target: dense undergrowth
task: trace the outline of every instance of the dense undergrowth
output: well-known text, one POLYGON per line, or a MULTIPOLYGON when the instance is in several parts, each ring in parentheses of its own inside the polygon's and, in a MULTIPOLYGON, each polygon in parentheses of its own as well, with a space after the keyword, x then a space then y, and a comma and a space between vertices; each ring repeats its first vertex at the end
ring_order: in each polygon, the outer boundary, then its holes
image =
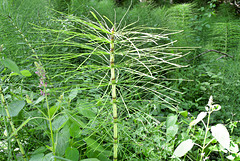
POLYGON ((83 160, 94 161, 121 160, 179 160, 173 157, 180 157, 184 160, 224 160, 228 156, 237 157, 238 150, 236 146, 240 143, 237 125, 239 118, 238 106, 240 102, 238 89, 240 84, 239 78, 240 26, 240 19, 232 6, 224 3, 220 4, 215 1, 192 1, 188 3, 169 4, 165 1, 160 1, 141 3, 136 0, 130 1, 94 0, 55 0, 51 1, 25 0, 0 0, 0 31, 1 73, 1 125, 0 160, 47 160, 83 160), (227 129, 231 136, 231 145, 222 142, 216 135, 216 130, 220 129, 227 139, 227 129), (177 147, 184 147, 190 146, 190 150, 178 152, 177 147), (221 110, 212 103, 212 94, 216 103, 221 104, 221 110), (204 126, 196 123, 202 121, 204 126))

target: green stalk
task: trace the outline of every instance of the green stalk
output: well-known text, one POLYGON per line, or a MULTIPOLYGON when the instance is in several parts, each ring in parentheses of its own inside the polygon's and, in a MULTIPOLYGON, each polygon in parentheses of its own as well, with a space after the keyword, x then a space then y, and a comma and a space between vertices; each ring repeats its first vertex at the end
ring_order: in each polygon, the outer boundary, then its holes
MULTIPOLYGON (((44 90, 46 103, 48 112, 48 117, 50 132, 52 144, 52 152, 55 157, 55 146, 53 131, 52 126, 52 120, 49 106, 47 94, 45 85, 44 88, 44 90)), ((44 80, 43 79, 43 84, 45 84, 44 80)), ((53 159, 56 160, 55 158, 53 159)))
MULTIPOLYGON (((5 101, 1 86, 0 85, 0 90, 1 100, 6 112, 8 120, 9 120, 11 128, 12 128, 13 133, 15 133, 16 129, 14 125, 9 112, 8 107, 5 101)), ((14 135, 18 144, 18 145, 20 149, 20 151, 23 157, 24 161, 27 161, 26 155, 23 147, 20 142, 18 138, 17 131, 15 135, 14 135)))
POLYGON ((112 100, 113 116, 113 140, 113 160, 116 161, 117 161, 118 158, 117 157, 118 142, 117 125, 117 112, 116 95, 116 80, 115 75, 114 58, 114 26, 111 31, 111 35, 110 50, 110 60, 111 76, 112 93, 112 100))
POLYGON ((206 142, 207 134, 209 130, 209 125, 211 112, 209 112, 208 115, 208 117, 206 129, 204 140, 204 141, 201 152, 201 156, 200 161, 202 161, 204 155, 203 155, 205 147, 206 142))

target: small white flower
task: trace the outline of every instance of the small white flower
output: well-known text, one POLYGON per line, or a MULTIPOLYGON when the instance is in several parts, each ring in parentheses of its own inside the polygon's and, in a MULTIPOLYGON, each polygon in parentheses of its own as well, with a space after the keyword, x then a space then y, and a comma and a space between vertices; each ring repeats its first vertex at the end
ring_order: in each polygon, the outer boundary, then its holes
POLYGON ((211 107, 213 103, 213 96, 212 95, 210 97, 207 105, 209 106, 207 107, 211 107))

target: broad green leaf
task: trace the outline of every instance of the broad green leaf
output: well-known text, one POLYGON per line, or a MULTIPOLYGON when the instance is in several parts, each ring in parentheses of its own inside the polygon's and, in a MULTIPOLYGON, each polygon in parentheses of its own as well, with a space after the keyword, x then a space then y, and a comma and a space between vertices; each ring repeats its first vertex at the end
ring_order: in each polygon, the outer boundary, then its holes
POLYGON ((178 146, 175 150, 173 154, 172 158, 180 157, 184 156, 187 152, 191 150, 194 144, 191 139, 187 139, 189 140, 184 141, 178 145, 178 146))
POLYGON ((215 139, 225 148, 228 150, 229 150, 230 146, 230 138, 229 133, 225 126, 222 124, 217 124, 216 126, 212 126, 211 129, 212 134, 215 139))
MULTIPOLYGON (((21 100, 19 100, 11 102, 8 106, 8 110, 11 117, 17 116, 20 111, 22 110, 25 105, 25 101, 21 100)), ((5 111, 4 107, 0 107, 0 114, 4 116, 8 116, 7 115, 5 111)))
POLYGON ((23 100, 16 100, 18 101, 14 101, 9 104, 9 110, 10 116, 13 116, 11 117, 16 116, 17 116, 20 111, 22 110, 25 105, 25 101, 23 100))
POLYGON ((26 77, 30 77, 32 75, 29 70, 23 70, 21 71, 20 71, 22 75, 26 77))
POLYGON ((197 119, 193 120, 190 124, 190 126, 194 126, 195 125, 199 122, 204 118, 205 118, 205 117, 207 114, 207 112, 200 112, 202 113, 198 114, 197 119))
POLYGON ((74 99, 77 95, 78 93, 78 89, 77 88, 72 90, 71 91, 68 97, 68 98, 70 101, 74 99))
POLYGON ((47 150, 47 148, 43 146, 35 150, 32 154, 36 154, 43 153, 47 150))
POLYGON ((54 155, 51 153, 49 153, 45 155, 42 161, 54 161, 54 155))
POLYGON ((88 107, 82 106, 83 107, 78 107, 77 109, 79 113, 86 117, 91 119, 92 117, 93 119, 96 115, 94 111, 93 113, 93 111, 90 107, 89 109, 89 105, 88 107))
POLYGON ((76 123, 71 121, 70 130, 70 135, 75 138, 79 137, 80 132, 82 131, 76 123))
POLYGON ((68 120, 68 116, 66 115, 62 115, 64 116, 59 116, 55 119, 54 120, 52 123, 52 128, 55 132, 57 129, 57 131, 61 129, 65 124, 68 120))
POLYGON ((79 160, 82 161, 101 161, 96 158, 89 158, 87 159, 79 160))
MULTIPOLYGON (((56 104, 56 105, 50 108, 50 117, 54 116, 59 109, 61 107, 59 106, 56 104)), ((58 101, 57 103, 59 103, 58 101)))
POLYGON ((66 150, 65 155, 67 159, 69 159, 73 161, 78 161, 79 159, 79 152, 76 148, 68 147, 66 150))
POLYGON ((68 147, 69 147, 70 134, 69 133, 69 128, 70 127, 66 126, 59 132, 58 133, 56 139, 56 144, 57 142, 56 149, 56 153, 58 156, 62 156, 64 155, 67 148, 68 147))
POLYGON ((178 125, 173 125, 169 127, 168 127, 166 132, 168 140, 172 138, 177 134, 178 130, 178 125))
POLYGON ((14 61, 11 60, 7 58, 3 60, 0 60, 3 65, 8 68, 12 71, 20 74, 20 72, 19 68, 14 61))
POLYGON ((43 153, 40 153, 32 155, 29 161, 42 161, 44 157, 44 154, 43 153))
POLYGON ((199 115, 198 113, 197 120, 201 121, 202 119, 206 117, 207 113, 208 112, 201 112, 199 115))
POLYGON ((187 111, 181 111, 179 112, 183 117, 187 117, 188 113, 187 111))
POLYGON ((166 122, 166 126, 167 128, 176 124, 177 120, 177 115, 174 115, 170 114, 167 118, 166 122))

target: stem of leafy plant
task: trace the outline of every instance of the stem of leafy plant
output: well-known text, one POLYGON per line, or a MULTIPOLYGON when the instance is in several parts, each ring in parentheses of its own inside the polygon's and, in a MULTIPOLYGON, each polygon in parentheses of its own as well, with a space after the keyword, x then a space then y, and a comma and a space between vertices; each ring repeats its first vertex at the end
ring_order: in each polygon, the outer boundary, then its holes
MULTIPOLYGON (((200 161, 202 161, 202 160, 204 156, 204 150, 206 146, 205 147, 207 135, 209 130, 209 125, 211 112, 212 111, 208 112, 208 117, 206 129, 204 140, 204 141, 201 152, 201 156, 200 161)), ((208 144, 207 143, 207 145, 208 145, 208 144)))
MULTIPOLYGON (((52 124, 52 120, 49 106, 47 94, 46 86, 43 86, 43 90, 45 95, 46 104, 47 104, 48 115, 48 119, 50 131, 51 138, 52 144, 52 152, 55 157, 56 152, 55 149, 55 145, 53 133, 52 124)), ((45 84, 44 80, 43 79, 43 84, 45 84)), ((53 159, 56 160, 56 158, 53 159)))
POLYGON ((117 125, 117 112, 116 95, 116 80, 115 75, 114 58, 114 27, 112 27, 111 34, 110 51, 110 60, 111 76, 112 93, 112 100, 113 116, 113 140, 113 160, 116 161, 117 161, 117 154, 118 142, 117 125))
MULTIPOLYGON (((11 118, 8 108, 7 104, 6 104, 2 90, 2 88, 0 85, 0 90, 1 100, 6 112, 8 120, 9 120, 11 128, 12 128, 13 133, 15 133, 16 129, 11 118)), ((17 132, 14 136, 15 136, 17 142, 20 149, 20 151, 23 157, 24 161, 28 161, 27 160, 26 156, 25 151, 18 138, 17 132)))
MULTIPOLYGON (((42 66, 36 62, 35 61, 35 65, 37 70, 35 73, 39 76, 40 79, 39 80, 40 82, 39 87, 43 87, 43 92, 40 88, 41 94, 43 96, 44 96, 46 102, 47 110, 47 115, 48 116, 44 115, 48 121, 49 122, 50 136, 52 144, 51 150, 53 155, 55 156, 56 153, 55 146, 53 131, 52 124, 52 116, 51 116, 49 104, 48 99, 48 94, 46 89, 47 85, 47 83, 45 81, 46 77, 46 73, 44 68, 42 67, 44 66, 42 66)), ((53 159, 56 160, 56 159, 57 158, 53 159)))

